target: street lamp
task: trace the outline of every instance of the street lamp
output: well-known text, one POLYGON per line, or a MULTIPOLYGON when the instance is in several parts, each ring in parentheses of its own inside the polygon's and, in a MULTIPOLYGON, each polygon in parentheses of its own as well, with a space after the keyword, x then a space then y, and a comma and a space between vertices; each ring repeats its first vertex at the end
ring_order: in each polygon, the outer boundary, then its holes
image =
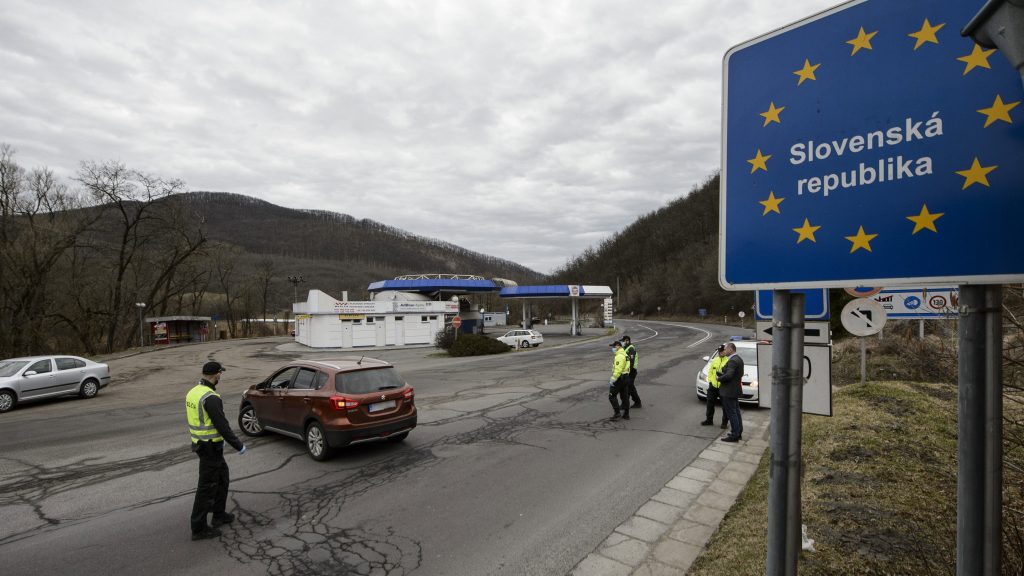
POLYGON ((136 302, 134 306, 138 309, 139 315, 139 327, 140 343, 140 347, 144 347, 143 324, 143 312, 146 307, 146 303, 142 302, 136 302))
POLYGON ((293 284, 293 303, 297 301, 297 284, 305 282, 304 276, 300 275, 291 275, 287 277, 287 281, 293 284))

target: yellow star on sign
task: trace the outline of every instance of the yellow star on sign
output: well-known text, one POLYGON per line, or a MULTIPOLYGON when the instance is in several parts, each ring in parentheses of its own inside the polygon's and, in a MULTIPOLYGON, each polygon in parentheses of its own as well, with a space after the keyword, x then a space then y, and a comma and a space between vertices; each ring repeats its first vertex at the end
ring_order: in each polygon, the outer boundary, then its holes
POLYGON ((793 73, 799 76, 798 86, 802 84, 806 80, 817 80, 814 73, 821 64, 811 65, 808 59, 805 59, 805 64, 801 70, 795 71, 793 73))
POLYGON ((857 37, 846 42, 847 43, 853 46, 851 56, 855 55, 861 48, 871 50, 872 48, 870 41, 877 33, 877 31, 867 34, 862 26, 860 29, 857 37))
POLYGON ((852 242, 850 253, 862 248, 869 252, 872 252, 870 245, 870 241, 877 237, 877 234, 866 234, 862 225, 860 226, 857 235, 844 237, 848 240, 852 242))
POLYGON ((792 229, 799 234, 797 241, 798 244, 805 240, 809 240, 816 243, 816 240, 813 234, 822 226, 811 226, 808 219, 805 218, 803 226, 799 228, 792 229))
POLYGON ((973 184, 978 183, 982 184, 987 187, 989 186, 987 175, 999 166, 982 167, 977 157, 975 157, 971 167, 966 170, 955 172, 959 175, 963 176, 965 179, 962 190, 973 184))
POLYGON ((759 169, 767 171, 767 167, 766 164, 767 160, 771 158, 771 155, 762 155, 761 150, 758 148, 756 157, 746 161, 752 164, 751 173, 752 174, 759 169))
POLYGON ((1008 112, 1021 103, 1020 101, 1005 103, 1002 101, 1000 95, 997 94, 994 102, 992 106, 988 108, 979 109, 978 112, 987 116, 984 126, 986 128, 998 120, 1002 120, 1008 123, 1012 124, 1012 120, 1008 112))
POLYGON ((765 112, 759 114, 765 118, 764 122, 763 127, 765 127, 771 122, 781 123, 779 115, 786 107, 780 107, 776 108, 773 101, 772 103, 771 101, 769 109, 765 112))
POLYGON ((937 233, 937 230, 935 226, 935 221, 944 215, 944 213, 929 213, 926 204, 924 204, 920 213, 916 216, 908 216, 907 219, 915 223, 912 235, 924 229, 928 229, 937 233))
POLYGON ((988 57, 997 50, 995 49, 984 50, 980 45, 975 44, 971 54, 956 59, 967 64, 963 73, 964 76, 973 69, 979 67, 991 69, 988 59, 988 57))
POLYGON ((776 198, 773 191, 771 191, 768 200, 758 202, 765 207, 762 216, 766 215, 770 212, 774 212, 780 214, 779 205, 785 198, 776 198))
POLYGON ((936 34, 939 30, 945 26, 945 22, 932 27, 927 18, 926 18, 921 29, 916 32, 907 35, 916 39, 914 50, 916 50, 922 46, 925 42, 931 42, 937 44, 939 44, 936 34))

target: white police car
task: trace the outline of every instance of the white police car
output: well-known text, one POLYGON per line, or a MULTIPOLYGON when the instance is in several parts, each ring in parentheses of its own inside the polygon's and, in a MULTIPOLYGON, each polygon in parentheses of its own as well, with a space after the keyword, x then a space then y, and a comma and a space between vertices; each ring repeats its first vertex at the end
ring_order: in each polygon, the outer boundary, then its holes
MULTIPOLYGON (((742 394, 740 398, 740 403, 758 404, 758 374, 756 341, 748 340, 732 341, 736 348, 739 355, 744 363, 744 373, 742 379, 742 394)), ((717 349, 712 351, 711 355, 702 357, 706 362, 696 378, 696 391, 699 399, 706 400, 708 384, 707 375, 711 360, 717 353, 717 349)))

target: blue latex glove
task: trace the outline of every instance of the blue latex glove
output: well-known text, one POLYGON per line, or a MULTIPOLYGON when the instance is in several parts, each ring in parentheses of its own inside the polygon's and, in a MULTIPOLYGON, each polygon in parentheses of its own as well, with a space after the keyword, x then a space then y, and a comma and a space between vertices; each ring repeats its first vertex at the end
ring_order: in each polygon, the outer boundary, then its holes
POLYGON ((246 453, 247 449, 247 448, 244 444, 240 451, 238 452, 240 455, 244 455, 246 453))
POLYGON ((615 380, 616 379, 612 378, 609 381, 609 386, 612 387, 614 386, 615 380))

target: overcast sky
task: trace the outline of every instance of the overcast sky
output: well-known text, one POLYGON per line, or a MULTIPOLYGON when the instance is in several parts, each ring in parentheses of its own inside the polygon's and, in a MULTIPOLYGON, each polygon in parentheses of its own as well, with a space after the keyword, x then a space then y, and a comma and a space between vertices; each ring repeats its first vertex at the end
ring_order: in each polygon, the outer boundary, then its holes
POLYGON ((115 160, 145 172, 184 180, 189 189, 240 193, 292 208, 326 209, 374 220, 548 272, 647 213, 690 191, 719 167, 722 56, 729 47, 837 4, 832 0, 515 1, 209 1, 5 0, 0 16, 0 141, 13 146, 23 167, 46 166, 70 180, 83 160, 115 160))

